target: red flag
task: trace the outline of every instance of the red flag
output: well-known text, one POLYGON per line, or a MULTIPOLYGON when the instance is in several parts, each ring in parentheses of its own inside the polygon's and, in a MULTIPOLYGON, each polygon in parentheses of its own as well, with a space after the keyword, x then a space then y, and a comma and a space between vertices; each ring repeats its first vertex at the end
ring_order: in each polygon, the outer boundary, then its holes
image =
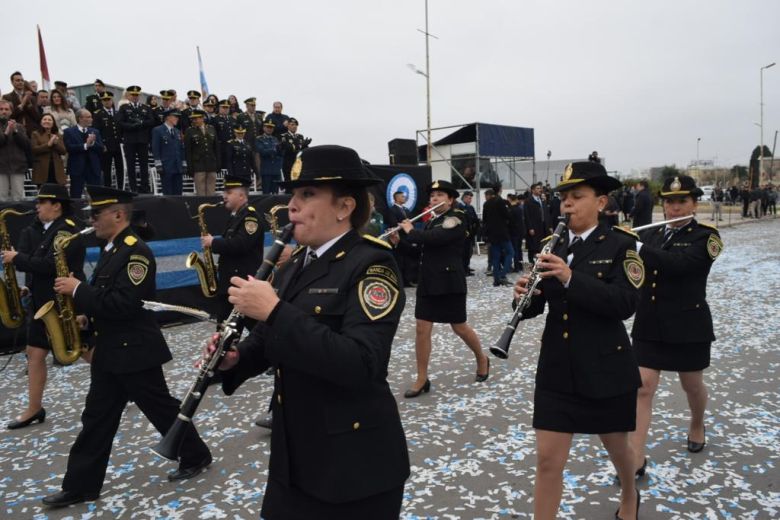
POLYGON ((50 78, 46 58, 43 41, 42 38, 40 28, 41 27, 37 26, 38 34, 39 51, 40 59, 40 67, 41 71, 42 81, 41 89, 46 90, 50 90, 50 78))

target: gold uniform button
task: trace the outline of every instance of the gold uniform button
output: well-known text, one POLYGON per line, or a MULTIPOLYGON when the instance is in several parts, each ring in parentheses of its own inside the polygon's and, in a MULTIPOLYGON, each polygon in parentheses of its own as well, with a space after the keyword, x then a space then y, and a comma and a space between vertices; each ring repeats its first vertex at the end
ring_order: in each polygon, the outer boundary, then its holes
POLYGON ((656 271, 655 269, 653 272, 654 275, 657 275, 658 273, 657 269, 656 271))
POLYGON ((564 332, 563 334, 563 338, 566 339, 567 339, 569 335, 568 336, 568 332, 564 332))
POLYGON ((618 351, 621 351, 623 347, 620 345, 618 345, 617 348, 618 351))
POLYGON ((654 283, 656 282, 652 283, 652 288, 655 288, 656 287, 656 283, 654 283))
POLYGON ((598 272, 597 275, 598 278, 602 278, 603 277, 603 273, 602 272, 598 272))
POLYGON ((96 336, 98 336, 98 332, 96 330, 93 335, 96 336))
POLYGON ((568 320, 568 314, 564 313, 563 315, 563 319, 564 321, 568 320))
POLYGON ((651 301, 655 301, 655 296, 651 296, 651 301))
POLYGON ((321 308, 320 306, 315 306, 314 309, 315 314, 320 314, 322 309, 321 308))
POLYGON ((280 369, 277 369, 276 372, 277 377, 281 377, 281 373, 280 369))
POLYGON ((353 422, 353 430, 358 430, 360 428, 360 424, 359 422, 355 422, 354 424, 353 422))
POLYGON ((277 400, 278 404, 282 405, 282 398, 281 394, 277 394, 277 400))
POLYGON ((91 319, 90 317, 90 322, 93 323, 95 322, 95 320, 93 316, 91 319))
POLYGON ((129 346, 127 344, 127 342, 123 342, 123 346, 125 347, 129 346))

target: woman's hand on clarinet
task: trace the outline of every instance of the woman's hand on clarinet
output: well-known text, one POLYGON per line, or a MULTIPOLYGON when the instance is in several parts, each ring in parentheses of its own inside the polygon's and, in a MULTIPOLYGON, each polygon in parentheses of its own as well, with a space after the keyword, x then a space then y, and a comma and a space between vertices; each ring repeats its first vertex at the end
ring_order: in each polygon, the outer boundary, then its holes
POLYGON ((560 257, 551 253, 539 255, 539 266, 542 270, 539 275, 543 278, 555 278, 563 284, 568 283, 572 275, 572 271, 564 260, 560 257))
MULTIPOLYGON (((226 371, 231 369, 237 365, 239 361, 239 351, 232 349, 226 352, 218 368, 220 370, 226 371)), ((200 368, 205 359, 209 358, 214 352, 220 336, 216 332, 210 339, 203 349, 202 356, 195 364, 195 368, 200 368)))
POLYGON ((229 298, 229 302, 235 306, 242 315, 261 321, 266 321, 268 317, 280 300, 269 282, 258 280, 250 275, 247 280, 240 277, 232 277, 230 281, 233 286, 228 289, 229 298))
MULTIPOLYGON (((514 287, 514 297, 516 301, 521 297, 528 292, 527 286, 529 282, 529 278, 527 276, 523 276, 516 280, 514 287)), ((534 295, 541 294, 541 290, 537 289, 534 291, 534 295)))

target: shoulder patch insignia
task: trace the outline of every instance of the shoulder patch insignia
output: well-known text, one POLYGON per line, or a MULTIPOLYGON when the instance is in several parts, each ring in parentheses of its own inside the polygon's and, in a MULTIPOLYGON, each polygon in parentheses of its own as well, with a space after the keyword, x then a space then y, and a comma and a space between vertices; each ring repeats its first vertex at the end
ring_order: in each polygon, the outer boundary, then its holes
POLYGON ((641 259, 639 259, 635 251, 629 250, 626 253, 626 258, 623 262, 624 271, 628 280, 635 288, 639 289, 643 284, 645 277, 644 265, 641 259))
POLYGON ((383 278, 377 277, 366 277, 358 283, 358 297, 362 308, 368 318, 373 321, 377 320, 389 314, 394 308, 397 302, 399 291, 397 287, 383 278))
POLYGON ((136 261, 130 261, 127 265, 127 273, 130 280, 133 284, 137 286, 141 284, 144 280, 148 272, 148 266, 142 262, 136 261))
POLYGON ((372 265, 367 268, 366 275, 369 276, 376 276, 383 277, 387 279, 395 285, 398 286, 398 280, 395 272, 390 268, 386 266, 382 265, 372 265))
POLYGON ((244 227, 246 231, 249 235, 252 235, 257 232, 258 228, 258 223, 256 220, 252 220, 246 219, 244 223, 244 227))
POLYGON ((136 244, 138 240, 136 237, 129 235, 124 238, 124 243, 129 246, 132 246, 136 244))
POLYGON ((386 249, 392 249, 392 246, 388 243, 371 235, 366 234, 362 234, 362 238, 368 241, 381 246, 386 249))
POLYGON ((640 238, 638 234, 628 229, 621 226, 613 226, 612 229, 627 235, 637 240, 641 239, 640 238))
POLYGON ((73 220, 66 218, 65 221, 69 226, 74 227, 76 226, 75 222, 73 220))
POLYGON ((463 222, 457 217, 453 216, 449 216, 444 219, 442 224, 442 228, 447 229, 451 229, 455 228, 463 222))
POLYGON ((724 245, 722 241, 718 235, 713 233, 709 237, 707 243, 707 251, 711 259, 715 260, 723 250, 724 245))

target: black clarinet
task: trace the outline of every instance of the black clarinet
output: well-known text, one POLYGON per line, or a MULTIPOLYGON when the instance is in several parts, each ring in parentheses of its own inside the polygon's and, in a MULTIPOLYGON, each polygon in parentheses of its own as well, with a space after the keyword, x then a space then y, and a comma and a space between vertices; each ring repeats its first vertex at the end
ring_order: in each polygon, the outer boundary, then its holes
MULTIPOLYGON (((159 455, 170 460, 178 460, 178 456, 185 434, 217 368, 226 354, 240 337, 238 323, 242 316, 235 307, 230 314, 222 323, 215 349, 208 357, 202 360, 197 378, 186 395, 182 403, 178 414, 173 424, 160 441, 152 450, 159 455)), ((255 275, 255 279, 264 280, 269 279, 277 262, 286 246, 292 238, 294 224, 288 224, 283 228, 279 237, 275 239, 273 244, 255 275)))
MULTIPOLYGON (((501 336, 495 344, 490 348, 490 352, 499 358, 504 359, 508 358, 508 353, 512 339, 521 320, 523 311, 530 305, 535 289, 541 281, 541 269, 539 266, 539 259, 538 256, 528 277, 528 283, 525 287, 529 290, 519 298, 516 304, 515 311, 510 320, 505 327, 501 336)), ((568 220, 567 216, 562 216, 551 238, 542 250, 540 255, 549 253, 553 251, 567 227, 568 220)))

